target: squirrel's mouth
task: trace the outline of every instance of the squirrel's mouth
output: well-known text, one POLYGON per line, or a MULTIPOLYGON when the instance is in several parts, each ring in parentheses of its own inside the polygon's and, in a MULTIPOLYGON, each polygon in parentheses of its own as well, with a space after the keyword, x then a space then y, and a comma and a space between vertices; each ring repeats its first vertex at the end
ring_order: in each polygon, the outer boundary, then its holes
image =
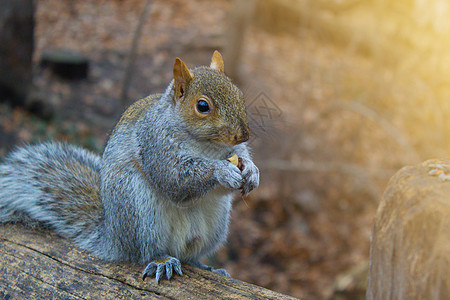
POLYGON ((249 140, 250 135, 248 130, 245 130, 238 134, 234 135, 233 139, 235 144, 235 145, 240 144, 249 140))
POLYGON ((235 136, 230 136, 232 137, 221 137, 213 138, 209 139, 209 141, 218 146, 227 147, 231 147, 242 143, 248 140, 248 138, 246 139, 239 138, 235 136))
POLYGON ((233 146, 243 143, 249 140, 249 132, 244 130, 234 134, 228 135, 226 139, 226 144, 233 146))
POLYGON ((208 138, 214 143, 216 143, 229 146, 234 146, 242 143, 248 141, 250 136, 249 131, 250 130, 244 129, 236 131, 232 131, 229 129, 225 129, 221 131, 220 131, 215 134, 212 135, 208 138))

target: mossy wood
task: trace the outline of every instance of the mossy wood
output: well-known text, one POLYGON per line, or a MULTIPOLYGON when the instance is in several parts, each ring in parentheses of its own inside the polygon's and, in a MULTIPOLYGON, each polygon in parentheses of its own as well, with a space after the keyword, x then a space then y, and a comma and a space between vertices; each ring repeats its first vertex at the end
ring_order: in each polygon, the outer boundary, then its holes
POLYGON ((436 164, 450 165, 450 159, 445 160, 430 160, 416 166, 405 167, 392 177, 384 194, 375 217, 372 238, 368 290, 366 299, 426 299, 430 300, 441 299, 449 299, 450 291, 450 181, 441 181, 438 177, 429 175, 430 165, 436 164))
POLYGON ((6 225, 0 227, 0 298, 27 299, 143 299, 202 299, 296 299, 260 287, 185 265, 183 265, 183 276, 176 276, 169 281, 164 279, 157 285, 150 277, 142 282, 141 273, 144 266, 127 263, 107 263, 74 246, 67 240, 48 230, 37 230, 24 227, 20 225, 6 225))

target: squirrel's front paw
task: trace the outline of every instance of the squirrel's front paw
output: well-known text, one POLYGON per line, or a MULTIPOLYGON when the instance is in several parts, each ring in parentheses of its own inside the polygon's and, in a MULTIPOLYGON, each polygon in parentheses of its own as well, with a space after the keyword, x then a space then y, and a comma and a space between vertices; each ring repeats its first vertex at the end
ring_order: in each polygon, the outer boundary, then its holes
POLYGON ((253 162, 249 159, 242 158, 242 162, 243 168, 242 173, 244 180, 244 184, 242 188, 242 191, 243 195, 248 195, 251 191, 259 186, 259 170, 253 162))
POLYGON ((146 277, 150 277, 155 276, 156 283, 160 283, 159 282, 164 273, 166 273, 167 280, 168 278, 169 280, 172 276, 174 270, 178 275, 182 275, 181 267, 181 263, 178 259, 173 257, 167 256, 153 261, 147 265, 142 274, 142 278, 144 281, 146 277))
POLYGON ((242 187, 244 182, 243 175, 237 166, 234 165, 225 159, 224 161, 218 162, 214 171, 215 178, 216 178, 219 184, 227 188, 234 189, 238 189, 242 187))

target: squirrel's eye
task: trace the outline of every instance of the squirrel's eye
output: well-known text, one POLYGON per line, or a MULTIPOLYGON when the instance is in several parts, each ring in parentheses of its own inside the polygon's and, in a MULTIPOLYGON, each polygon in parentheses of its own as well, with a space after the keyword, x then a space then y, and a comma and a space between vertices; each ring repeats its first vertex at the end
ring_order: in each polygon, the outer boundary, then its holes
POLYGON ((196 107, 198 112, 201 113, 208 113, 210 111, 210 107, 207 101, 201 99, 197 101, 197 103, 196 107))

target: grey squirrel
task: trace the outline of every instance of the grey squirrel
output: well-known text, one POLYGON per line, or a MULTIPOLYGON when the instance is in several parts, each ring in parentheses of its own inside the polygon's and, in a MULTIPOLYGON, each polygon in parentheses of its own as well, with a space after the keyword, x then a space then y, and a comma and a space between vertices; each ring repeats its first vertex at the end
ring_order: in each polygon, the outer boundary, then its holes
POLYGON ((164 274, 170 279, 174 271, 181 275, 181 262, 229 276, 225 270, 213 268, 200 263, 199 258, 214 252, 226 239, 232 202, 232 192, 240 189, 247 194, 259 185, 259 170, 252 161, 247 143, 249 132, 243 94, 224 73, 224 65, 221 54, 215 50, 209 67, 203 66, 189 70, 181 59, 176 58, 173 69, 173 79, 163 94, 153 94, 136 102, 126 110, 110 136, 102 157, 81 148, 61 143, 46 143, 20 148, 9 154, 0 168, 0 223, 21 222, 29 225, 43 224, 74 240, 76 244, 97 256, 110 261, 132 261, 148 265, 143 272, 143 279, 152 275, 158 283, 164 274), (241 159, 241 169, 226 159, 235 154, 241 159))

